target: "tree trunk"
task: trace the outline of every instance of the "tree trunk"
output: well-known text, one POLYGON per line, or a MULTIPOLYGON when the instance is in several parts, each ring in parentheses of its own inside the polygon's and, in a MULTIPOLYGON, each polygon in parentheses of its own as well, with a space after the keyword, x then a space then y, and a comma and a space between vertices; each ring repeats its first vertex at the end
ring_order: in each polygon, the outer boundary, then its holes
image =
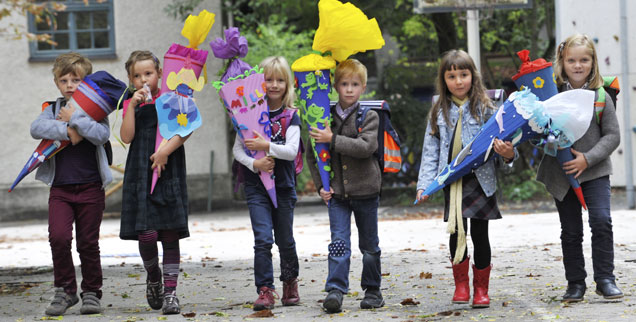
POLYGON ((457 31, 455 26, 453 17, 453 13, 432 13, 431 16, 431 20, 433 21, 438 38, 438 43, 439 55, 449 50, 457 48, 457 31))

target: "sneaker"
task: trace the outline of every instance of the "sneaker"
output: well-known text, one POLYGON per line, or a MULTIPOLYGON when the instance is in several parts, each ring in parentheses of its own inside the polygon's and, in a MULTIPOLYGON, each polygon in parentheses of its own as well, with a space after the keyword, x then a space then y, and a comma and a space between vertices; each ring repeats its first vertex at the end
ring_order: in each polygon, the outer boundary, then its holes
POLYGON ((325 308, 328 313, 337 313, 341 312, 341 310, 343 299, 343 294, 340 290, 332 289, 334 290, 330 290, 323 303, 323 308, 325 308))
POLYGON ((97 314, 102 312, 101 304, 96 292, 83 292, 81 296, 82 298, 82 305, 80 309, 81 314, 97 314))
POLYGON ((370 289, 370 288, 365 291, 365 295, 363 299, 360 303, 361 309, 372 309, 379 308, 383 307, 385 303, 382 296, 380 289, 370 289))
POLYGON ((274 308, 275 301, 274 294, 278 297, 278 295, 274 289, 264 286, 259 289, 259 296, 253 304, 253 310, 258 311, 266 309, 270 310, 274 308))
POLYGON ((179 301, 176 295, 176 292, 172 291, 174 292, 164 294, 163 297, 163 303, 162 312, 164 315, 175 314, 179 314, 180 310, 179 301))
POLYGON ((298 281, 295 277, 291 279, 283 282, 283 296, 281 300, 283 306, 291 306, 298 305, 300 299, 298 291, 298 281))
POLYGON ((59 316, 64 314, 68 308, 78 303, 79 299, 76 294, 69 294, 65 292, 63 288, 56 288, 54 296, 51 302, 45 311, 45 314, 52 316, 59 316))
POLYGON ((163 290, 163 286, 160 281, 156 282, 151 282, 147 279, 147 286, 146 293, 147 301, 149 305, 152 309, 157 310, 161 309, 163 305, 164 294, 163 290))

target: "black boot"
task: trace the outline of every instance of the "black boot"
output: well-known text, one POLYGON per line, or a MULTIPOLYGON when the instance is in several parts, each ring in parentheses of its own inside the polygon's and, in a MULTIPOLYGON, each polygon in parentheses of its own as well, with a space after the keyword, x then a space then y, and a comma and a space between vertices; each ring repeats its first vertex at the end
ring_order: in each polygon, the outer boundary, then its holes
POLYGON ((615 281, 612 279, 599 279, 596 283, 596 294, 601 295, 606 299, 615 299, 622 298, 623 294, 619 288, 616 285, 615 281))
POLYGON ((584 282, 583 283, 575 282, 570 282, 569 284, 568 282, 568 287, 565 294, 563 296, 562 301, 565 302, 578 302, 582 301, 586 290, 586 286, 584 282))

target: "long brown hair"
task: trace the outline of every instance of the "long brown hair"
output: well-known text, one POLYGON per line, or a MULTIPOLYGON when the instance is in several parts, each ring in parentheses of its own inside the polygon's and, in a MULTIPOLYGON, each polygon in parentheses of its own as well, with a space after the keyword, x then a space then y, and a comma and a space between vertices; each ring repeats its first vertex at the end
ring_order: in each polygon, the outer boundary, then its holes
POLYGON ((599 70, 597 55, 593 41, 586 35, 582 34, 573 34, 557 46, 556 55, 554 63, 554 69, 556 78, 557 86, 560 87, 567 81, 567 75, 564 68, 564 56, 569 48, 580 46, 586 46, 586 53, 592 57, 592 62, 593 64, 590 73, 587 78, 589 89, 597 89, 603 86, 603 80, 599 70))
POLYGON ((437 124, 438 116, 441 109, 445 123, 450 126, 449 111, 451 104, 451 94, 445 81, 444 77, 445 71, 466 69, 470 71, 472 78, 471 88, 468 93, 470 114, 476 119, 481 121, 481 116, 485 108, 494 108, 490 99, 482 82, 481 75, 476 69, 475 65, 471 57, 464 50, 450 50, 443 54, 440 63, 436 83, 436 89, 439 95, 439 99, 434 104, 429 113, 429 120, 432 130, 432 134, 436 134, 439 130, 437 124))

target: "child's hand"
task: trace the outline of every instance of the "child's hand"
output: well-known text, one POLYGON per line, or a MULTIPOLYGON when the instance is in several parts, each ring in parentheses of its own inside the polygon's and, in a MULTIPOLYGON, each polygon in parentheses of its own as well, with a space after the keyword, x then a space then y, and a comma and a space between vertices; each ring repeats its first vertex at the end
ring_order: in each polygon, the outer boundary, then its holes
POLYGON ((77 144, 83 140, 83 137, 80 135, 79 134, 75 128, 71 127, 67 127, 67 134, 70 140, 72 145, 76 145, 77 144))
POLYGON ((588 166, 588 164, 583 154, 583 153, 577 151, 573 149, 571 149, 572 154, 574 155, 574 159, 563 164, 563 168, 567 175, 575 173, 574 178, 578 178, 581 174, 588 166))
POLYGON ((428 200, 429 196, 427 195, 423 195, 421 194, 425 191, 423 190, 419 190, 417 191, 416 200, 416 204, 419 204, 420 202, 424 202, 428 200))
POLYGON ((252 151, 269 151, 270 145, 269 147, 270 142, 267 141, 261 134, 256 131, 253 131, 254 135, 255 135, 254 138, 249 139, 245 139, 244 143, 247 148, 252 151))
POLYGON ((332 195, 334 192, 332 188, 330 186, 330 191, 328 192, 324 190, 325 189, 321 187, 320 192, 319 192, 321 197, 325 203, 326 204, 328 205, 329 201, 332 197, 332 195))
POLYGON ((315 142, 320 143, 331 143, 333 134, 329 125, 329 120, 325 121, 325 129, 321 130, 317 128, 312 128, 312 131, 309 132, 310 136, 315 139, 315 142))
POLYGON ((153 163, 151 167, 153 169, 157 168, 157 173, 158 177, 161 177, 161 172, 164 170, 167 163, 168 155, 165 154, 162 150, 163 149, 160 149, 150 156, 150 159, 153 163))
POLYGON ((139 89, 134 92, 129 104, 135 107, 141 104, 142 103, 146 102, 146 97, 151 94, 146 90, 147 89, 143 88, 139 89))
POLYGON ((495 152, 502 156, 505 160, 504 161, 508 163, 512 162, 514 158, 515 152, 514 154, 514 149, 512 143, 509 141, 501 141, 500 139, 496 138, 495 138, 493 147, 495 152))
POLYGON ((72 104, 67 104, 67 106, 60 109, 60 111, 58 115, 58 119, 65 122, 69 122, 72 115, 75 110, 75 106, 72 104))
POLYGON ((273 158, 267 156, 260 159, 256 159, 253 164, 254 168, 259 169, 257 170, 263 171, 268 173, 272 173, 274 168, 275 163, 273 158))

